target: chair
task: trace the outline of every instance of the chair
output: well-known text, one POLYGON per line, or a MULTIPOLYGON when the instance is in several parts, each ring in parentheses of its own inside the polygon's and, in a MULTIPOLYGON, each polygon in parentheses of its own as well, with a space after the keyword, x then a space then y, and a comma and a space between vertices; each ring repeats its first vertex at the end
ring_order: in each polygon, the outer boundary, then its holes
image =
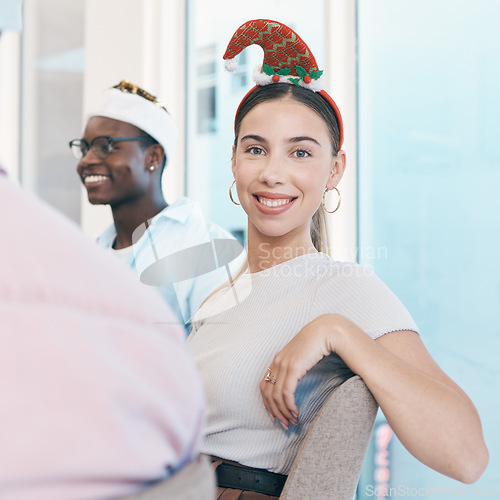
MULTIPOLYGON (((279 500, 349 500, 353 499, 376 416, 378 406, 362 379, 358 376, 353 376, 332 391, 323 404, 301 445, 279 500)), ((185 467, 172 477, 137 494, 126 497, 120 500, 213 500, 215 496, 215 480, 213 471, 206 457, 200 457, 197 461, 185 467)))
POLYGON ((362 379, 358 376, 353 376, 332 391, 322 406, 302 444, 293 463, 279 500, 349 500, 353 499, 373 427, 378 406, 362 379))
POLYGON ((200 456, 197 460, 187 465, 171 477, 161 482, 138 493, 121 498, 120 500, 214 500, 215 496, 215 476, 208 458, 204 456, 200 456))

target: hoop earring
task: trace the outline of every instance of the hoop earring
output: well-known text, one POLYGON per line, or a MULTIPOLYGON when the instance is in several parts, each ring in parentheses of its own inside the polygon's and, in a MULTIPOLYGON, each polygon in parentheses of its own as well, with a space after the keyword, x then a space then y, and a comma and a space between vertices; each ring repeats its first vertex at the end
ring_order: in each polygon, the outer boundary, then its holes
POLYGON ((232 203, 236 205, 240 205, 240 203, 235 202, 232 195, 232 189, 236 181, 237 180, 233 180, 233 181, 230 186, 229 192, 229 196, 232 203))
POLYGON ((341 198, 339 190, 338 191, 337 187, 333 187, 332 191, 333 190, 335 190, 337 192, 338 196, 338 202, 336 208, 332 211, 327 210, 325 201, 325 197, 326 193, 330 190, 326 189, 325 189, 322 200, 322 206, 324 211, 331 214, 336 212, 339 208, 341 204, 341 198))

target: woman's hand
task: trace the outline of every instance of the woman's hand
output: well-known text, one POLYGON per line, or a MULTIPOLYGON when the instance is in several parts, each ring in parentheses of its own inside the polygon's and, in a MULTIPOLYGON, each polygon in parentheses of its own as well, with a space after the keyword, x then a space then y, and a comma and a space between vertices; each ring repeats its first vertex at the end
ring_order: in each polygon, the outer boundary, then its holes
POLYGON ((479 415, 473 404, 464 392, 439 367, 427 351, 419 335, 412 331, 393 331, 374 340, 357 326, 341 315, 335 314, 325 314, 307 324, 274 358, 270 366, 270 374, 259 383, 264 403, 272 419, 277 418, 286 430, 290 423, 297 425, 299 412, 294 395, 298 381, 323 357, 335 352, 344 362, 350 370, 362 378, 373 395, 399 440, 411 454, 426 465, 443 474, 468 484, 478 480, 488 463, 488 451, 484 441, 479 415))
POLYGON ((298 383, 310 369, 314 366, 324 357, 335 351, 335 346, 338 339, 334 325, 343 317, 335 314, 325 314, 315 319, 302 328, 299 332, 274 358, 269 368, 271 373, 265 374, 260 384, 260 388, 264 403, 272 419, 277 418, 287 431, 290 422, 297 426, 299 410, 295 403, 295 391, 298 383))

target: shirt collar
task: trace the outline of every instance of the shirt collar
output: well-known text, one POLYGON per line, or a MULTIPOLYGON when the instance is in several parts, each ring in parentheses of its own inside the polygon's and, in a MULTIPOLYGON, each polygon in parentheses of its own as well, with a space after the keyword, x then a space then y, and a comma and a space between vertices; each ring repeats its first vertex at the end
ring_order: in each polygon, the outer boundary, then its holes
POLYGON ((172 204, 169 205, 152 219, 163 218, 163 217, 172 219, 184 224, 189 217, 192 212, 198 209, 198 203, 191 200, 185 197, 181 197, 172 204))
MULTIPOLYGON (((199 205, 197 202, 193 201, 186 197, 181 197, 173 203, 169 205, 158 214, 152 218, 152 221, 164 218, 175 220, 183 224, 187 221, 192 212, 199 210, 199 205)), ((107 248, 111 247, 116 237, 116 230, 114 224, 111 224, 97 239, 99 244, 107 248)))
POLYGON ((116 237, 116 230, 113 222, 97 239, 97 242, 101 245, 107 248, 111 247, 116 237))

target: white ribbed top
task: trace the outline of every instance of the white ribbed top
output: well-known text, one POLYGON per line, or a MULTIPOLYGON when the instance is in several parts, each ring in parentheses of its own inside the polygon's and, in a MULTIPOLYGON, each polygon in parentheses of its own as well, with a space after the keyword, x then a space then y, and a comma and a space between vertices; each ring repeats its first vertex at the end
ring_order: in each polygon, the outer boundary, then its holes
POLYGON ((418 330, 411 316, 399 300, 370 269, 356 264, 335 262, 323 253, 303 255, 261 272, 242 275, 232 288, 226 288, 209 299, 197 313, 188 343, 193 353, 205 390, 208 414, 202 452, 251 466, 287 474, 302 439, 332 385, 337 385, 353 374, 337 355, 330 355, 312 368, 299 383, 295 397, 300 411, 298 426, 285 431, 277 421, 271 421, 264 406, 259 389, 259 384, 274 356, 309 322, 324 313, 339 313, 351 320, 373 338, 398 330, 418 330))

